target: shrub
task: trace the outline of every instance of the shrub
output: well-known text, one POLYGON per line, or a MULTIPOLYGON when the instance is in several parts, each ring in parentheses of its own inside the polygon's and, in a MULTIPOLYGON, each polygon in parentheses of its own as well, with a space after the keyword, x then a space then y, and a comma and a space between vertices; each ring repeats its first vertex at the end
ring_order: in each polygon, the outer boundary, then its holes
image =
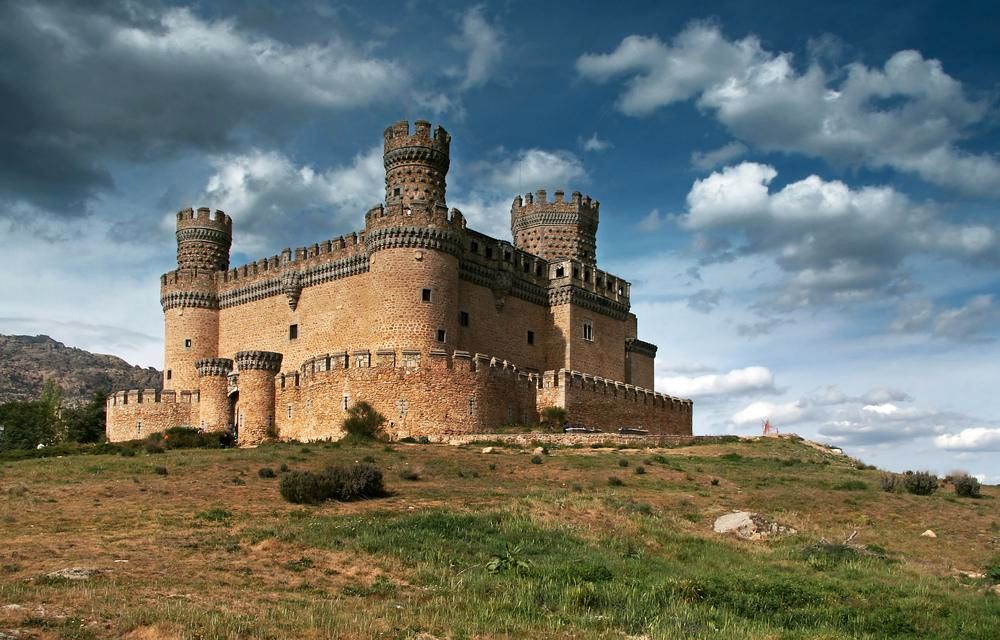
POLYGON ((168 475, 168 471, 166 467, 162 466, 155 466, 153 469, 154 473, 158 475, 168 475))
POLYGON ((208 448, 226 447, 232 445, 232 436, 227 432, 206 432, 190 427, 172 427, 161 433, 150 434, 146 439, 147 444, 157 444, 167 449, 208 448))
POLYGON ((272 468, 268 467, 265 467, 258 470, 258 476, 261 478, 275 478, 276 474, 272 468))
POLYGON ((622 486, 625 484, 623 480, 616 476, 610 476, 608 479, 609 486, 622 486))
POLYGON ((399 471, 398 475, 400 479, 410 481, 416 481, 420 479, 420 473, 417 469, 411 468, 404 468, 399 471))
POLYGON ((119 450, 119 454, 123 457, 134 457, 136 454, 136 450, 130 447, 126 447, 119 450))
POLYGON ((936 476, 926 471, 911 473, 907 473, 903 480, 903 484, 907 492, 916 495, 930 495, 935 492, 938 487, 938 480, 936 476))
POLYGON ((149 454, 161 454, 165 452, 165 448, 158 443, 154 442, 146 442, 144 446, 145 451, 149 454))
POLYGON ((194 516, 197 519, 215 522, 221 522, 229 520, 232 516, 232 513, 222 508, 216 507, 203 512, 199 512, 194 516))
POLYGON ((329 466, 323 472, 293 471, 286 474, 281 478, 279 489, 283 498, 290 502, 300 504, 317 504, 328 500, 349 501, 365 498, 381 497, 385 495, 382 472, 374 465, 365 463, 348 466, 329 466))
POLYGON ((377 411, 367 402, 359 401, 348 409, 348 415, 343 424, 345 430, 350 436, 361 439, 373 439, 378 435, 386 420, 384 416, 377 411))
POLYGON ((961 497, 977 498, 981 496, 980 492, 981 488, 979 480, 973 476, 967 475, 961 475, 954 478, 954 490, 956 494, 961 497))
POLYGON ((419 444, 430 444, 430 441, 428 436, 420 436, 417 440, 418 445, 419 444))
POLYGON ((838 484, 833 487, 834 490, 851 491, 864 491, 868 489, 868 485, 864 482, 859 480, 850 480, 838 484))
POLYGON ((566 409, 562 407, 552 406, 544 408, 541 412, 541 418, 545 426, 552 430, 561 430, 566 423, 568 415, 566 409))
POLYGON ((714 486, 719 486, 720 482, 721 481, 717 478, 713 478, 712 480, 711 478, 711 485, 714 486))
POLYGON ((896 474, 883 474, 880 479, 880 487, 882 491, 891 492, 899 491, 902 486, 902 479, 896 474))
POLYGON ((638 475, 642 475, 646 473, 646 471, 645 467, 640 465, 640 466, 635 467, 634 472, 638 475))
POLYGON ((289 467, 288 467, 287 463, 282 463, 279 468, 279 471, 283 473, 289 471, 289 467))
POLYGON ((543 460, 541 456, 537 455, 534 455, 531 459, 531 463, 534 464, 542 464, 543 460))
POLYGON ((621 458, 620 460, 619 458, 618 464, 619 466, 624 468, 629 466, 629 460, 625 458, 621 458))

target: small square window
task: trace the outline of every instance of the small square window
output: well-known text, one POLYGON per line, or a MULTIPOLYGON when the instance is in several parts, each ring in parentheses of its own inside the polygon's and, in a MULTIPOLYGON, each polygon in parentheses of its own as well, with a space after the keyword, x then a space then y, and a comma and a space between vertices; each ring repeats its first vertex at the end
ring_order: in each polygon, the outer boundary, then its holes
POLYGON ((431 289, 425 288, 422 289, 421 298, 423 302, 431 302, 431 289))
POLYGON ((593 341, 594 339, 593 326, 592 321, 587 320, 583 322, 582 333, 584 340, 589 341, 593 341))
POLYGON ((438 329, 436 333, 436 338, 438 342, 445 342, 446 340, 446 330, 444 329, 438 329))
POLYGON ((294 340, 298 338, 298 324, 290 324, 289 327, 289 339, 294 340))
POLYGON ((172 378, 172 370, 169 370, 169 368, 166 372, 166 378, 167 380, 171 380, 172 378))
POLYGON ((465 311, 460 311, 460 326, 465 327, 470 327, 470 318, 469 313, 465 311))
POLYGON ((398 197, 399 196, 401 195, 401 189, 397 187, 398 188, 394 188, 393 193, 393 195, 398 197))
POLYGON ((565 276, 565 271, 564 267, 559 266, 561 267, 557 267, 556 272, 556 276, 557 278, 561 278, 565 276))
POLYGON ((527 333, 527 342, 530 346, 535 344, 535 335, 534 331, 528 330, 527 333))
POLYGON ((190 339, 185 339, 184 343, 184 347, 188 349, 192 347, 192 340, 190 339))

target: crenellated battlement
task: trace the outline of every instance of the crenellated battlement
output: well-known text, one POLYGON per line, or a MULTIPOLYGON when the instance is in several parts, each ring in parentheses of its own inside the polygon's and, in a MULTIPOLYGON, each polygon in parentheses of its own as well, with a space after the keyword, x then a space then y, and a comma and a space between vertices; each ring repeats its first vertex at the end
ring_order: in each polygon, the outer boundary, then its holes
POLYGON ((522 249, 550 260, 569 258, 592 264, 596 263, 596 234, 599 222, 599 202, 577 192, 572 193, 570 199, 566 201, 564 191, 555 190, 554 199, 550 200, 545 189, 541 189, 513 199, 511 210, 511 230, 515 245, 522 249))
POLYGON ((623 401, 655 407, 676 412, 690 411, 692 400, 677 397, 619 381, 604 378, 573 370, 561 369, 557 371, 547 371, 542 374, 542 388, 564 388, 591 392, 598 395, 609 396, 623 401))
POLYGON ((132 405, 171 404, 181 403, 190 405, 199 403, 200 399, 199 391, 186 391, 143 389, 132 389, 113 392, 107 396, 106 404, 108 408, 132 405))
POLYGON ((451 137, 443 127, 439 126, 432 131, 431 123, 425 120, 415 120, 414 125, 414 131, 411 136, 409 122, 405 120, 400 120, 385 129, 384 134, 384 154, 403 148, 425 147, 446 155, 450 154, 450 147, 451 137))

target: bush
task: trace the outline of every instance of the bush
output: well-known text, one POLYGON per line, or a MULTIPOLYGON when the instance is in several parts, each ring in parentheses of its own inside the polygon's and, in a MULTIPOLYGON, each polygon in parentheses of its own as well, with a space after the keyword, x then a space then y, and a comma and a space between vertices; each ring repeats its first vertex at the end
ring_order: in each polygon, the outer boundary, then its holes
POLYGON ((893 474, 883 474, 880 479, 880 487, 882 491, 889 492, 895 492, 901 490, 902 482, 900 476, 893 474))
POLYGON ((279 471, 283 473, 289 471, 289 467, 288 467, 287 463, 282 463, 279 468, 279 471))
POLYGON ((621 458, 620 460, 619 458, 618 464, 619 466, 624 468, 629 466, 629 460, 625 458, 621 458))
POLYGON ((721 481, 717 478, 713 478, 710 482, 712 486, 719 486, 720 482, 721 481))
POLYGON ((211 448, 227 447, 232 445, 232 437, 230 433, 224 431, 218 432, 206 432, 190 427, 173 427, 161 433, 153 433, 146 437, 147 449, 152 445, 158 445, 163 448, 168 449, 211 448))
POLYGON ((851 491, 864 491, 868 489, 868 485, 864 482, 859 480, 850 480, 838 484, 833 487, 834 490, 851 491))
POLYGON ((158 475, 168 475, 168 471, 166 467, 162 466, 155 466, 153 469, 154 473, 158 475))
POLYGON ((348 415, 343 424, 345 431, 352 437, 360 439, 374 439, 379 433, 386 420, 384 416, 377 411, 367 402, 359 401, 348 409, 348 415))
POLYGON ((165 448, 158 443, 154 442, 146 442, 144 446, 145 450, 148 454, 161 454, 165 452, 165 448))
POLYGON ((646 473, 646 471, 645 467, 640 465, 640 466, 635 467, 634 472, 634 473, 638 475, 642 475, 646 473))
POLYGON ((272 468, 268 467, 265 467, 258 470, 258 476, 261 478, 275 478, 276 474, 272 468))
POLYGON ((977 478, 969 475, 960 475, 953 479, 955 493, 960 497, 979 498, 981 495, 980 491, 981 489, 980 483, 977 478))
POLYGON ((382 471, 372 464, 363 463, 349 466, 329 466, 323 472, 293 471, 282 476, 279 487, 282 497, 289 502, 300 504, 318 504, 328 500, 349 501, 365 498, 374 498, 386 495, 383 483, 382 471))
POLYGON ((936 476, 926 471, 911 473, 907 473, 903 480, 903 484, 907 492, 916 495, 930 495, 935 492, 938 487, 938 480, 936 476))
POLYGON ((622 486, 625 484, 623 480, 616 476, 610 476, 608 479, 609 486, 622 486))
POLYGON ((409 468, 404 468, 399 471, 398 475, 400 479, 410 481, 416 481, 420 479, 420 473, 417 469, 409 468))
POLYGON ((551 406, 541 410, 541 417, 544 425, 553 430, 561 430, 566 423, 568 415, 566 409, 562 407, 551 406))
POLYGON ((534 464, 541 464, 544 462, 543 461, 542 457, 538 455, 534 455, 531 459, 531 463, 534 464))

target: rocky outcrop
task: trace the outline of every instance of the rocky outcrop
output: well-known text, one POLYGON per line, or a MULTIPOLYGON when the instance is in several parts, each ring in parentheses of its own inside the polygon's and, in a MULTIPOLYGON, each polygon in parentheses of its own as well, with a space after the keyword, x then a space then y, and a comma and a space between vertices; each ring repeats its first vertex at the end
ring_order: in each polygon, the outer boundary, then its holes
POLYGON ((86 401, 97 391, 108 391, 125 388, 158 389, 162 386, 161 372, 155 369, 134 366, 115 356, 94 353, 67 346, 47 336, 0 335, 0 403, 36 400, 41 392, 45 380, 51 379, 63 389, 65 402, 70 405, 86 401))

